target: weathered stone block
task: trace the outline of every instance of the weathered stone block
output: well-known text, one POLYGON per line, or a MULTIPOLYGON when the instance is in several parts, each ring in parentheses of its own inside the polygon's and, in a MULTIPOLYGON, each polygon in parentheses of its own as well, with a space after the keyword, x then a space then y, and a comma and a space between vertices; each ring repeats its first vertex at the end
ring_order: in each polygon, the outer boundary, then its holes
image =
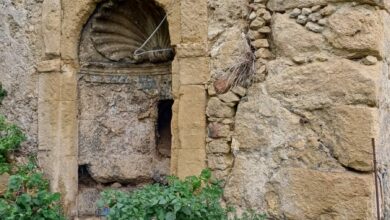
POLYGON ((62 71, 60 81, 61 92, 60 99, 62 101, 73 101, 77 100, 77 72, 75 67, 71 64, 64 64, 62 68, 62 71))
POLYGON ((208 147, 207 148, 208 153, 229 153, 230 151, 230 146, 227 141, 228 140, 221 139, 217 139, 219 140, 214 140, 208 143, 208 147))
POLYGON ((183 43, 196 42, 206 42, 208 34, 208 24, 207 20, 208 18, 207 14, 208 10, 207 5, 207 0, 201 0, 197 1, 189 0, 183 0, 179 3, 181 3, 181 29, 182 41, 183 43))
POLYGON ((237 103, 240 99, 236 94, 230 91, 229 91, 226 93, 218 95, 218 98, 224 102, 227 103, 237 103))
POLYGON ((306 109, 314 109, 321 108, 337 104, 363 104, 371 106, 376 105, 378 87, 377 82, 380 71, 381 65, 367 66, 351 61, 344 59, 333 59, 326 62, 321 62, 298 66, 289 67, 278 61, 272 62, 267 67, 270 73, 266 82, 266 86, 268 91, 271 96, 276 98, 282 102, 285 106, 289 106, 306 109))
POLYGON ((318 122, 318 132, 322 132, 324 140, 329 144, 330 144, 335 156, 342 165, 359 171, 372 171, 373 167, 373 160, 371 139, 378 137, 377 130, 377 109, 360 106, 339 106, 330 109, 324 114, 319 112, 318 114, 322 121, 318 122))
POLYGON ((225 118, 234 117, 235 113, 234 109, 231 107, 230 107, 224 103, 219 99, 215 97, 212 97, 209 101, 208 103, 206 112, 209 117, 225 118))
POLYGON ((180 58, 197 57, 207 57, 208 53, 207 52, 207 44, 203 43, 189 43, 187 44, 178 44, 176 47, 176 56, 180 58))
POLYGON ((42 7, 42 31, 45 49, 45 55, 49 57, 58 56, 60 55, 61 43, 61 23, 62 17, 61 0, 44 0, 42 7))
POLYGON ((280 184, 279 193, 280 208, 284 216, 288 219, 374 219, 373 212, 374 208, 373 199, 373 181, 371 175, 359 175, 345 172, 341 173, 324 172, 304 169, 296 169, 292 168, 283 170, 276 176, 275 181, 280 184))
POLYGON ((203 149, 178 149, 178 159, 177 176, 181 178, 184 178, 188 176, 199 175, 201 172, 206 166, 206 155, 204 147, 203 149))
POLYGON ((61 60, 59 59, 52 59, 54 60, 49 60, 41 61, 41 62, 37 64, 37 68, 38 72, 42 72, 40 73, 47 72, 60 72, 61 70, 61 60))
POLYGON ((225 170, 231 167, 233 163, 233 159, 232 155, 208 155, 207 158, 207 163, 209 168, 213 170, 225 170))
POLYGON ((59 101, 60 99, 60 94, 61 90, 60 89, 59 82, 61 78, 61 74, 58 72, 56 73, 43 73, 38 76, 39 78, 38 84, 39 98, 38 98, 40 102, 53 101, 59 101))
POLYGON ((205 114, 206 102, 206 92, 204 86, 181 86, 181 96, 179 102, 178 122, 178 126, 181 148, 186 149, 205 149, 205 144, 206 118, 205 114))
POLYGON ((46 102, 38 102, 38 118, 39 116, 38 124, 39 128, 38 137, 39 141, 38 148, 40 150, 55 150, 58 146, 58 140, 57 138, 59 126, 59 120, 58 122, 60 103, 57 101, 50 101, 46 102))
POLYGON ((292 57, 304 54, 310 55, 315 54, 329 47, 324 36, 312 32, 307 30, 300 24, 296 23, 294 19, 290 19, 288 14, 281 14, 277 13, 273 16, 272 35, 274 44, 279 55, 288 57, 292 57))
POLYGON ((182 58, 179 60, 180 64, 180 81, 181 85, 193 85, 202 84, 206 83, 209 79, 210 70, 209 69, 209 58, 205 57, 198 57, 194 58, 182 58))
POLYGON ((86 188, 80 190, 77 198, 79 206, 78 205, 79 216, 95 216, 98 207, 97 206, 97 202, 100 198, 100 193, 98 189, 94 188, 86 188))
POLYGON ((324 30, 324 34, 330 44, 335 48, 342 50, 340 53, 350 53, 351 56, 372 54, 377 55, 382 54, 384 38, 383 29, 383 25, 379 16, 374 7, 360 6, 353 7, 345 6, 340 8, 327 19, 328 29, 324 30))
POLYGON ((214 138, 229 137, 230 133, 230 126, 228 125, 223 124, 215 122, 214 123, 210 123, 208 126, 208 135, 210 138, 214 138))

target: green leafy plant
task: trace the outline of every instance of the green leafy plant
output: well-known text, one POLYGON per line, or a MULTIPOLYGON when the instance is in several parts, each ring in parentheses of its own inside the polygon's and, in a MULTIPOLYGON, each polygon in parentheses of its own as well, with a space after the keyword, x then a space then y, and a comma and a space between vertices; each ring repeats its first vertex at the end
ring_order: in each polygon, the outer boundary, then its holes
POLYGON ((44 178, 43 173, 37 171, 38 169, 34 161, 30 160, 28 164, 18 167, 16 173, 10 176, 7 190, 0 199, 0 219, 9 220, 60 220, 65 219, 62 213, 60 201, 60 193, 51 193, 49 190, 49 182, 44 178))
POLYGON ((20 144, 25 140, 25 137, 22 131, 16 126, 7 122, 5 118, 5 117, 0 115, 0 174, 11 171, 10 170, 11 166, 12 165, 7 162, 7 157, 10 152, 15 150, 19 148, 20 144))
POLYGON ((244 213, 242 219, 234 215, 234 209, 230 207, 226 208, 222 207, 220 202, 223 192, 220 182, 211 180, 211 171, 207 169, 198 177, 191 176, 182 181, 175 177, 168 177, 168 185, 159 185, 161 184, 148 185, 140 189, 133 192, 127 192, 112 190, 104 191, 98 205, 102 209, 109 209, 108 219, 117 220, 126 220, 130 219, 137 220, 150 220, 154 219, 159 220, 227 220, 229 215, 234 217, 230 219, 259 220, 266 219, 264 215, 253 213, 244 213))
MULTIPOLYGON (((20 145, 26 138, 22 131, 15 125, 11 124, 6 121, 5 117, 0 115, 0 175, 8 176, 9 179, 6 191, 0 195, 0 220, 60 220, 65 219, 62 213, 60 201, 60 194, 56 193, 51 193, 49 190, 49 183, 44 177, 43 173, 39 171, 34 158, 32 157, 28 163, 21 165, 9 163, 8 158, 10 153, 18 149, 20 145)), ((2 88, 0 83, 0 103, 6 94, 6 93, 2 88)))

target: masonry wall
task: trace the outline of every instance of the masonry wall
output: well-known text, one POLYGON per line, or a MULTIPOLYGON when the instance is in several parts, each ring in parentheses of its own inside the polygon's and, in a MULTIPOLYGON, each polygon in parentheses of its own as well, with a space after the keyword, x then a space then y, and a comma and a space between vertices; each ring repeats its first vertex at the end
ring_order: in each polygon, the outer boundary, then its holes
MULTIPOLYGON (((158 0, 168 14, 172 44, 177 52, 172 65, 172 91, 175 102, 173 109, 171 172, 181 177, 198 174, 206 165, 212 169, 216 177, 225 180, 225 201, 245 209, 249 208, 265 212, 274 219, 374 219, 376 206, 375 201, 371 138, 376 140, 380 181, 382 214, 386 219, 390 217, 389 136, 389 80, 390 22, 388 1, 287 0, 200 0, 158 0), (229 75, 237 63, 254 64, 253 73, 247 76, 247 80, 235 87, 229 86, 229 75)), ((94 11, 98 1, 23 0, 17 1, 5 0, 0 3, 0 81, 9 93, 1 110, 10 120, 21 126, 29 136, 21 153, 38 152, 40 163, 52 182, 52 190, 63 192, 65 208, 69 216, 77 217, 77 175, 78 155, 77 98, 78 46, 83 26, 94 11)))

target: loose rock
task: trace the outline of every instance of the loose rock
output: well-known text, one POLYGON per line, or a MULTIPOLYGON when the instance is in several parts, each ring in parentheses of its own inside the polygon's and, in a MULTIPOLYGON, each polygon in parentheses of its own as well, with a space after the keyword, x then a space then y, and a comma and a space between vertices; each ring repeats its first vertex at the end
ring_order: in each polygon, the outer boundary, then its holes
POLYGON ((308 18, 310 21, 315 22, 321 19, 322 17, 320 13, 313 13, 309 15, 308 18))
POLYGON ((234 109, 228 106, 219 99, 215 97, 214 97, 209 100, 206 112, 209 117, 226 118, 234 117, 235 113, 234 109))
POLYGON ((324 28, 321 26, 317 24, 312 22, 308 22, 305 27, 309 30, 314 32, 316 33, 320 33, 322 32, 324 28))
POLYGON ((308 15, 312 13, 311 9, 309 8, 303 8, 302 11, 302 15, 308 16, 308 15))
POLYGON ((253 46, 258 49, 259 48, 268 48, 269 46, 268 40, 266 39, 259 39, 257 40, 256 40, 253 42, 252 43, 253 46))
POLYGON ((264 26, 265 24, 265 23, 264 19, 257 17, 256 19, 251 22, 250 27, 251 29, 256 30, 264 26))
POLYGON ((299 15, 296 21, 296 22, 300 24, 305 25, 307 21, 307 17, 304 15, 299 15))
POLYGON ((373 65, 377 63, 378 59, 376 57, 372 56, 368 56, 366 57, 362 60, 363 64, 368 65, 373 65))
POLYGON ((295 10, 294 8, 292 12, 291 10, 289 17, 290 15, 290 18, 294 18, 298 17, 301 13, 301 9, 297 8, 295 8, 295 10))
POLYGON ((224 94, 218 95, 218 98, 224 102, 227 103, 235 103, 239 101, 240 99, 237 95, 230 91, 224 94))

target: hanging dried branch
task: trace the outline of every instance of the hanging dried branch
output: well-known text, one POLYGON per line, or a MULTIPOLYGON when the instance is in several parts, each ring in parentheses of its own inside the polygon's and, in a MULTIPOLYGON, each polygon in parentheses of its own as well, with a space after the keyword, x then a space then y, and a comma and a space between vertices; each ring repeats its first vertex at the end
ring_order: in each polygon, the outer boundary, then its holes
POLYGON ((226 80, 228 87, 230 88, 238 86, 247 87, 251 85, 254 79, 256 73, 255 66, 256 57, 255 56, 250 45, 249 40, 246 35, 243 34, 242 38, 243 42, 243 46, 241 49, 241 56, 237 57, 232 66, 229 67, 226 71, 221 74, 221 79, 226 80))

